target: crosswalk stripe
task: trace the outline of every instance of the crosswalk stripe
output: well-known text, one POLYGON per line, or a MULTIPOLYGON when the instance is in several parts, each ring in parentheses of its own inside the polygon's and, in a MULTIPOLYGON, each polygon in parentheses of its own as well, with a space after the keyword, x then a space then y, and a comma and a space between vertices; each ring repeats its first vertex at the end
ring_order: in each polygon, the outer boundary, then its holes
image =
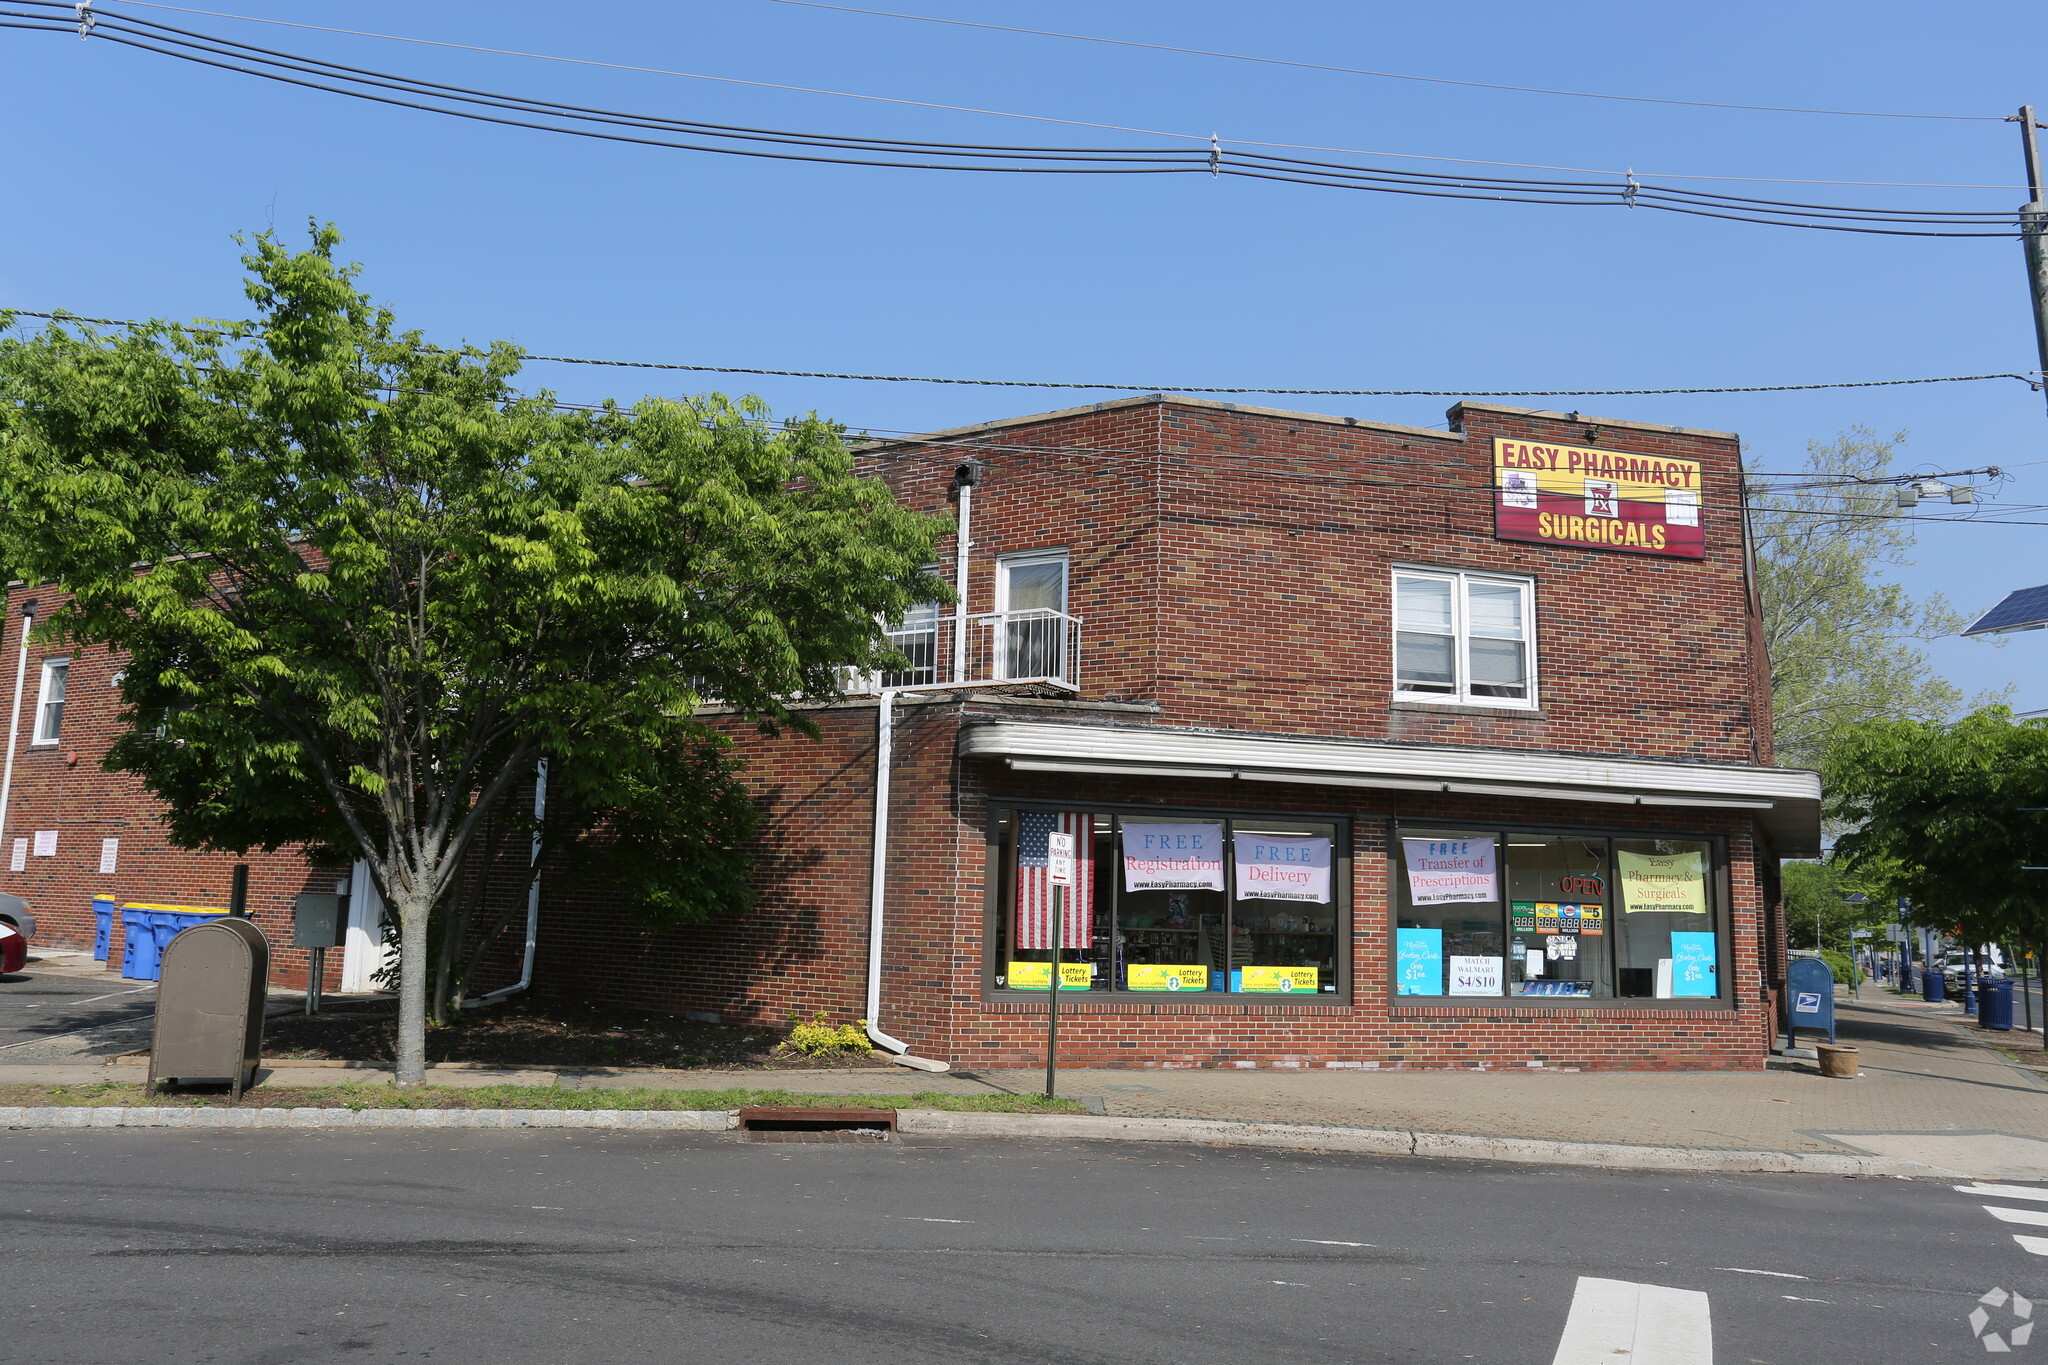
POLYGON ((2016 1234, 2013 1239, 2024 1249, 2035 1255, 2048 1255, 2048 1238, 2016 1234))
POLYGON ((1712 1365, 1712 1334, 1708 1296, 1703 1292, 1583 1276, 1577 1282, 1570 1313, 1552 1365, 1712 1365))
POLYGON ((1970 1196, 2048 1201, 2048 1188, 1995 1184, 1972 1184, 1953 1187, 1956 1192, 1970 1196))
POLYGON ((2029 1209, 2008 1208, 1994 1205, 1983 1205, 1984 1210, 2002 1221, 2009 1223, 2032 1226, 2048 1227, 2048 1211, 2029 1209))

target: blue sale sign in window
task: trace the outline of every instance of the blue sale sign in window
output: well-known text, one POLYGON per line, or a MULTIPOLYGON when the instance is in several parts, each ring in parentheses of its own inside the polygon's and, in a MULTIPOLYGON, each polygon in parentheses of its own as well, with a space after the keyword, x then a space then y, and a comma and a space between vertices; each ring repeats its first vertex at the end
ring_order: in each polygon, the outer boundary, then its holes
POLYGON ((1715 996, 1719 994, 1716 959, 1715 934, 1711 932, 1673 932, 1671 936, 1672 950, 1672 991, 1675 996, 1715 996))
POLYGON ((1397 995, 1439 995, 1444 994, 1442 930, 1430 928, 1398 928, 1396 932, 1396 971, 1397 995))

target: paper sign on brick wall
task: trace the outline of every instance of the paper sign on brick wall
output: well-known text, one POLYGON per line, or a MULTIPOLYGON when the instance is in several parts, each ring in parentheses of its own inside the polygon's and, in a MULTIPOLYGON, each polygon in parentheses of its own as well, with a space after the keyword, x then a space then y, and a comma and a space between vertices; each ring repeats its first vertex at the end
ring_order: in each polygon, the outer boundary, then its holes
POLYGON ((113 875, 117 869, 119 838, 104 838, 101 842, 101 850, 98 870, 100 875, 113 875))
POLYGON ((25 838, 18 838, 13 841, 9 866, 10 871, 20 872, 25 870, 29 841, 25 838))
POLYGON ((57 851, 58 831, 54 830, 35 831, 33 851, 35 857, 54 857, 57 851))

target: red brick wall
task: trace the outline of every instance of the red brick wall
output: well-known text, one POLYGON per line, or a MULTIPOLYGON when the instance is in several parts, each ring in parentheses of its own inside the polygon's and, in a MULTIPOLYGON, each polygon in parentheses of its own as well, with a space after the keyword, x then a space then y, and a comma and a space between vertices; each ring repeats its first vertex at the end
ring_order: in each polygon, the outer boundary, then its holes
MULTIPOLYGON (((303 987, 309 964, 309 951, 290 947, 292 902, 301 892, 331 893, 348 869, 312 867, 297 849, 240 857, 172 848, 158 814, 159 806, 132 776, 106 772, 100 764, 118 731, 119 696, 112 681, 121 664, 104 648, 58 644, 31 644, 5 831, 0 831, 0 889, 28 899, 39 922, 33 947, 91 950, 95 936, 91 897, 108 893, 119 900, 227 907, 234 864, 250 864, 249 910, 271 943, 273 983, 303 987), (41 666, 46 659, 71 660, 60 744, 31 745, 41 666), (32 851, 21 874, 8 870, 13 840, 29 836, 32 851), (57 831, 56 855, 40 858, 32 855, 34 831, 57 831), (99 875, 101 840, 119 839, 116 873, 99 875)), ((48 588, 25 592, 18 584, 7 591, 5 645, 0 647, 0 706, 11 705, 24 597, 37 599, 40 619, 47 619, 62 597, 48 588)), ((125 944, 117 912, 109 961, 118 969, 125 944)), ((327 985, 339 988, 340 953, 328 953, 327 985)), ((4 733, 7 712, 0 709, 0 733, 4 733)))
POLYGON ((1070 612, 1084 619, 1080 672, 1084 697, 1157 700, 1163 723, 1342 737, 1598 753, 1724 763, 1767 762, 1767 674, 1762 673, 1743 543, 1738 442, 1732 437, 1580 420, 1476 404, 1453 408, 1455 432, 1369 426, 1172 400, 1053 417, 939 445, 875 449, 865 459, 909 504, 943 511, 954 464, 971 453, 990 467, 975 497, 969 611, 993 611, 996 557, 1025 550, 1071 549, 1070 612), (1561 442, 1702 462, 1704 561, 1495 540, 1491 441, 1496 437, 1561 442), (1533 712, 1393 701, 1391 571, 1399 562, 1515 574, 1535 579, 1541 709, 1533 712))
MULTIPOLYGON (((984 994, 986 833, 990 804, 1022 799, 1314 812, 1352 818, 1352 1003, 1285 1005, 1209 999, 1196 1003, 1063 998, 1062 1059, 1074 1066, 1180 1066, 1734 1068, 1761 1066, 1771 1026, 1763 997, 1762 906, 1752 822, 1738 813, 1408 793, 1241 782, 1003 773, 953 756, 959 725, 1013 708, 931 699, 899 706, 893 785, 882 1026, 918 1052, 969 1067, 1028 1066, 1043 1062, 1045 999, 984 994), (1728 844, 1734 1009, 1397 1002, 1388 983, 1390 830, 1393 819, 1488 822, 1725 835, 1728 844)), ((821 1007, 838 1023, 864 1014, 875 709, 871 704, 818 712, 823 741, 742 739, 770 817, 757 911, 739 920, 660 933, 631 930, 606 903, 602 887, 546 888, 538 991, 571 999, 597 995, 656 1009, 714 1012, 727 1021, 772 1027, 821 1007)))

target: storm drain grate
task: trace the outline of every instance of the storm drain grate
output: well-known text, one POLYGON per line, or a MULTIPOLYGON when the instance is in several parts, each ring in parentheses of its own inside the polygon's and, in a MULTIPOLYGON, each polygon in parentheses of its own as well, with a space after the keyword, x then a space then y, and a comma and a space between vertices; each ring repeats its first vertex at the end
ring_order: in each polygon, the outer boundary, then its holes
POLYGON ((888 1109, 756 1106, 738 1110, 739 1126, 743 1140, 757 1142, 888 1142, 896 1129, 896 1111, 888 1109))

